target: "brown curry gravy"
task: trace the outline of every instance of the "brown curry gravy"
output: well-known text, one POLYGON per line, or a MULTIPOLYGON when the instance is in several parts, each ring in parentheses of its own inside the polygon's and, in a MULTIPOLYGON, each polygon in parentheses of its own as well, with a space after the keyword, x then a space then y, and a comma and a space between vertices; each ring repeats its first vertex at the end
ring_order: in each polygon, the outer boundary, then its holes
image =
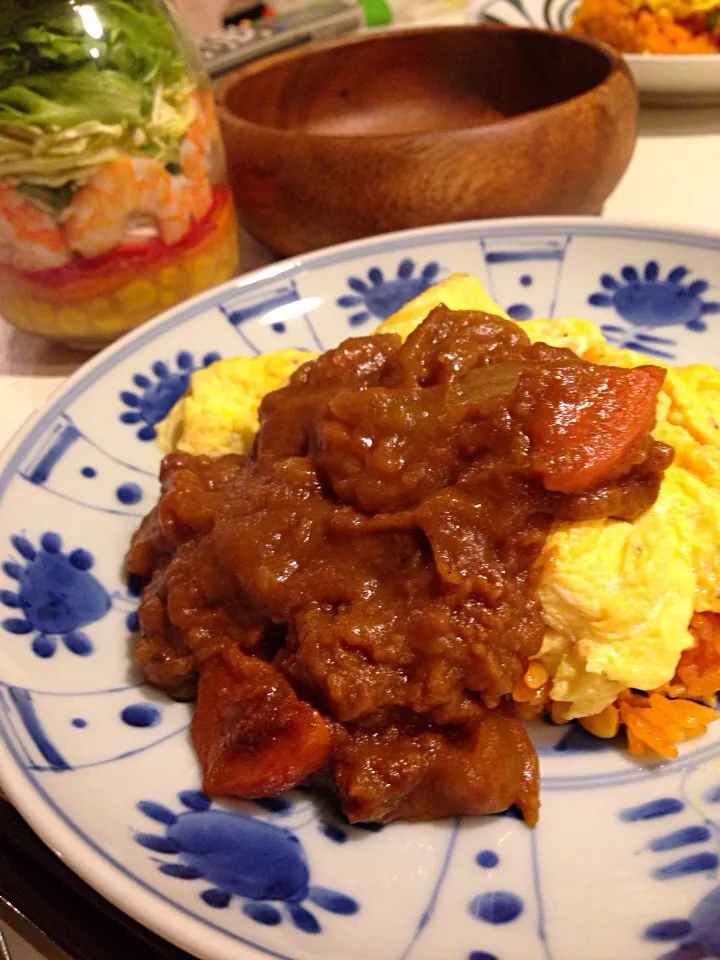
POLYGON ((136 657, 148 680, 177 698, 199 697, 192 733, 208 793, 266 797, 316 777, 331 782, 350 821, 418 819, 498 812, 517 802, 530 824, 538 817, 538 763, 528 736, 504 699, 540 647, 544 628, 535 594, 538 557, 554 520, 609 516, 631 520, 653 504, 672 451, 650 437, 663 372, 650 366, 631 370, 593 366, 566 350, 531 343, 518 325, 495 316, 437 308, 404 344, 395 334, 355 338, 298 369, 287 386, 265 397, 252 456, 211 459, 173 453, 162 463, 162 498, 135 535, 127 560, 128 570, 149 579, 142 598, 136 657))

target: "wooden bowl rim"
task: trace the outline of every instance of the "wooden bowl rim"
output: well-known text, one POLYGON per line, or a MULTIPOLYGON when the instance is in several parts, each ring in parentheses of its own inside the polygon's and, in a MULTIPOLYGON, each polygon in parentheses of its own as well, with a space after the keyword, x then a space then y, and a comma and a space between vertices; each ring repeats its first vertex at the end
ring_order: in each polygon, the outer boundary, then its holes
POLYGON ((505 129, 523 124, 530 118, 554 116, 575 109, 583 100, 590 99, 619 76, 623 76, 634 94, 636 112, 638 108, 638 93, 631 71, 623 56, 612 48, 601 42, 556 31, 525 27, 506 26, 502 24, 462 24, 368 31, 344 37, 312 42, 273 54, 235 70, 219 81, 216 86, 216 102, 218 113, 223 122, 235 127, 261 131, 287 140, 329 142, 354 144, 431 139, 473 135, 491 136, 498 127, 505 129), (472 33, 485 33, 544 34, 553 40, 591 48, 604 55, 609 62, 609 71, 606 77, 593 87, 579 94, 521 114, 500 118, 484 124, 413 132, 381 133, 364 135, 311 132, 284 129, 254 122, 238 115, 227 106, 227 96, 238 81, 261 73, 281 63, 307 58, 328 50, 375 41, 379 39, 434 34, 472 33))

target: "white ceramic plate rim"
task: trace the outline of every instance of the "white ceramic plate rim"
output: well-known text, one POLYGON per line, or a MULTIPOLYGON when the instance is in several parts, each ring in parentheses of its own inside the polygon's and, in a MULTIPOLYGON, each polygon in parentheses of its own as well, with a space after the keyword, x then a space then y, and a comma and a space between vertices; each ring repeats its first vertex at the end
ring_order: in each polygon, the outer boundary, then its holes
POLYGON ((686 64, 691 61, 693 64, 700 63, 714 63, 720 61, 720 53, 698 54, 684 54, 670 53, 666 54, 640 53, 627 53, 622 55, 626 60, 632 63, 643 63, 652 62, 657 63, 686 64))
MULTIPOLYGON (((104 349, 66 380, 22 426, 0 454, 0 475, 21 452, 23 441, 63 396, 69 398, 90 375, 97 377, 133 351, 138 342, 152 342, 168 328, 179 326, 198 311, 194 308, 231 288, 245 287, 310 264, 318 266, 357 254, 382 252, 384 246, 396 244, 399 239, 462 239, 464 235, 519 232, 536 234, 552 228, 570 229, 589 235, 610 235, 641 239, 650 235, 654 241, 668 241, 720 250, 720 232, 701 229, 681 229, 668 224, 585 217, 541 217, 461 222, 392 233, 333 246, 299 257, 287 259, 243 275, 185 301, 104 349)), ((69 825, 54 805, 16 761, 9 748, 0 741, 0 786, 39 837, 81 878, 131 917, 182 949, 216 960, 274 956, 282 960, 293 959, 264 947, 262 952, 238 938, 229 939, 220 929, 185 914, 167 898, 139 880, 78 827, 69 825), (203 935, 202 948, 191 946, 199 929, 203 935), (186 932, 182 937, 176 932, 183 927, 186 932)))

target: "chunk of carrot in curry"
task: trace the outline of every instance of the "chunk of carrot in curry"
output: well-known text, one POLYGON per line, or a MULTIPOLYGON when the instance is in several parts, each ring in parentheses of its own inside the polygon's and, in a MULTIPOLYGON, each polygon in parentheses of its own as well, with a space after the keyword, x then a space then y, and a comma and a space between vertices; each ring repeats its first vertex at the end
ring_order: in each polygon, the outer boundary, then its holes
POLYGON ((210 795, 227 795, 251 798, 273 796, 298 785, 326 763, 330 749, 330 733, 323 717, 309 704, 299 699, 285 679, 269 664, 236 651, 227 651, 202 665, 198 689, 197 708, 192 727, 193 742, 203 769, 203 789, 210 795))
POLYGON ((544 372, 542 392, 534 408, 530 431, 532 467, 540 474, 546 489, 577 495, 623 473, 633 465, 633 458, 654 427, 657 398, 666 373, 660 368, 651 366, 623 369, 589 364, 582 366, 550 369, 544 372))

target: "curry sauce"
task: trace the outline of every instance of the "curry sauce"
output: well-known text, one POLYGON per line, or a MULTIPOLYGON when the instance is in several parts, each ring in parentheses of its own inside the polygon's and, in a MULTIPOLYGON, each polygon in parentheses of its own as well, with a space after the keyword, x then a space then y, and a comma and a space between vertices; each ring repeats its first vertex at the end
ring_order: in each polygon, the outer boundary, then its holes
POLYGON ((555 519, 614 518, 633 520, 654 503, 673 451, 650 437, 664 371, 652 366, 624 369, 590 364, 566 350, 531 342, 518 325, 481 312, 451 312, 440 306, 403 342, 394 334, 352 339, 296 370, 288 385, 264 397, 252 455, 209 458, 171 453, 162 464, 162 498, 135 535, 127 560, 129 571, 146 578, 136 656, 149 681, 179 698, 198 697, 192 735, 209 794, 267 797, 311 779, 331 783, 350 821, 416 819, 498 812, 517 802, 530 824, 538 817, 538 763, 532 744, 505 700, 542 641, 544 628, 535 594, 538 558, 555 519))

